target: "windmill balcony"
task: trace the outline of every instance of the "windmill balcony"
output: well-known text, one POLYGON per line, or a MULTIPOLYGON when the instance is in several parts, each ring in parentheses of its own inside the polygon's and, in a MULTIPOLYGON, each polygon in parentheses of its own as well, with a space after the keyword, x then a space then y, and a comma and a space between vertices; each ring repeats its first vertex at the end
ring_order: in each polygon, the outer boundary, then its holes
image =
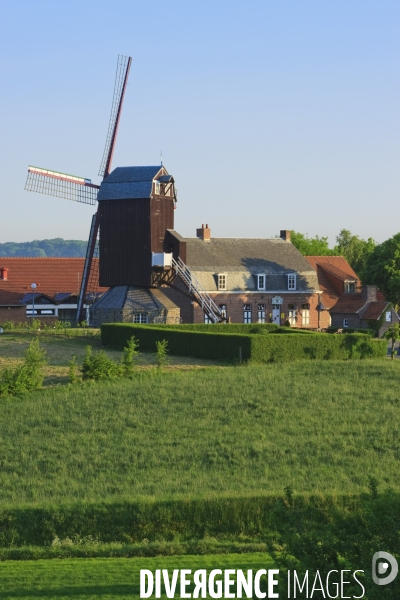
POLYGON ((156 253, 152 252, 152 265, 153 269, 157 269, 166 270, 172 268, 172 253, 156 253))

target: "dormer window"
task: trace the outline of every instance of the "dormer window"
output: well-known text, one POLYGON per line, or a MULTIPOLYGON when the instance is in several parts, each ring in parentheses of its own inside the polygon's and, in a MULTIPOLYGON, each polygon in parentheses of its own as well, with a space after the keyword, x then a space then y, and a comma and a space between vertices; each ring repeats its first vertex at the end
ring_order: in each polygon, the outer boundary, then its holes
POLYGON ((345 293, 354 293, 355 291, 355 282, 353 281, 351 282, 345 282, 345 293))
POLYGON ((160 195, 161 193, 161 185, 159 181, 155 181, 154 184, 154 191, 155 195, 160 195))
POLYGON ((295 274, 291 273, 293 274, 288 274, 288 290, 296 290, 296 274, 295 274))
POLYGON ((257 274, 256 276, 257 286, 257 290, 260 291, 265 291, 266 287, 266 275, 264 274, 257 274))
POLYGON ((227 289, 227 279, 226 274, 218 274, 218 290, 223 291, 227 289))

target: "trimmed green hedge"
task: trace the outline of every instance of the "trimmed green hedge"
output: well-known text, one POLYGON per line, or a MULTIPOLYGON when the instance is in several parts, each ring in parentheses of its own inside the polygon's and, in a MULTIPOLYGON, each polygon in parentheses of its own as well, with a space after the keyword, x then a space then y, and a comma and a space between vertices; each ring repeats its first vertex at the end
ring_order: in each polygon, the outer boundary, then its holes
POLYGON ((376 332, 374 329, 363 328, 337 328, 331 327, 327 329, 327 333, 336 333, 339 329, 343 329, 342 330, 344 334, 356 333, 365 334, 375 338, 376 332))
POLYGON ((182 329, 181 325, 172 327, 117 323, 117 324, 102 324, 101 331, 103 345, 119 349, 123 348, 133 334, 139 342, 139 350, 146 352, 155 352, 156 341, 167 339, 170 354, 175 355, 224 360, 238 360, 241 353, 242 359, 258 362, 283 362, 299 360, 330 359, 340 360, 370 358, 385 358, 387 349, 387 341, 372 339, 362 334, 330 335, 319 333, 312 335, 303 335, 294 333, 275 335, 215 333, 182 329))

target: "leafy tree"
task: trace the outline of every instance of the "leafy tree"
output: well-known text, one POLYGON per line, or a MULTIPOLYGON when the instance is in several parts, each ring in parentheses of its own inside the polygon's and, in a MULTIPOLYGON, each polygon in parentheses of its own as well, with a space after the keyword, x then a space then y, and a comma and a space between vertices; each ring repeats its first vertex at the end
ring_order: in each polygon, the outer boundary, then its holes
POLYGON ((395 345, 396 341, 400 339, 400 327, 399 323, 393 323, 388 329, 383 336, 387 339, 391 341, 391 358, 394 359, 395 351, 395 345))
POLYGON ((291 241, 296 248, 305 256, 316 256, 331 255, 335 254, 334 250, 330 249, 328 245, 328 237, 322 237, 316 236, 313 238, 309 238, 308 235, 293 231, 291 231, 291 241))
POLYGON ((391 238, 376 246, 368 256, 364 266, 360 273, 363 284, 377 285, 387 299, 394 304, 396 311, 400 305, 400 232, 391 238))
POLYGON ((366 241, 356 235, 352 235, 350 231, 346 229, 342 229, 336 239, 337 244, 334 249, 334 254, 344 256, 356 273, 360 276, 364 268, 365 263, 368 257, 376 246, 376 242, 371 237, 366 241))
POLYGON ((46 240, 34 240, 31 242, 24 242, 20 243, 10 242, 0 244, 0 257, 26 257, 85 257, 87 242, 78 240, 65 240, 61 238, 46 240))

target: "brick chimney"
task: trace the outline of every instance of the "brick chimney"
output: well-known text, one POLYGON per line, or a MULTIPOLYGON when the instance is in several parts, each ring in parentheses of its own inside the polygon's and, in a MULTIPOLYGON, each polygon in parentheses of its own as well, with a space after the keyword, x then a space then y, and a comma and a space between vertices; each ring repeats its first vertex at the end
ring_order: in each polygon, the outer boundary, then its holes
POLYGON ((377 301, 377 286, 373 285, 363 285, 361 289, 362 299, 365 301, 371 301, 373 302, 377 301))
POLYGON ((207 223, 204 227, 204 224, 202 224, 201 228, 196 230, 196 236, 204 241, 209 241, 210 239, 210 229, 207 223))
POLYGON ((280 233, 280 238, 285 241, 288 242, 290 242, 291 238, 291 230, 281 230, 280 233))
POLYGON ((5 267, 1 267, 0 270, 0 279, 7 281, 8 279, 8 273, 9 269, 5 267))

